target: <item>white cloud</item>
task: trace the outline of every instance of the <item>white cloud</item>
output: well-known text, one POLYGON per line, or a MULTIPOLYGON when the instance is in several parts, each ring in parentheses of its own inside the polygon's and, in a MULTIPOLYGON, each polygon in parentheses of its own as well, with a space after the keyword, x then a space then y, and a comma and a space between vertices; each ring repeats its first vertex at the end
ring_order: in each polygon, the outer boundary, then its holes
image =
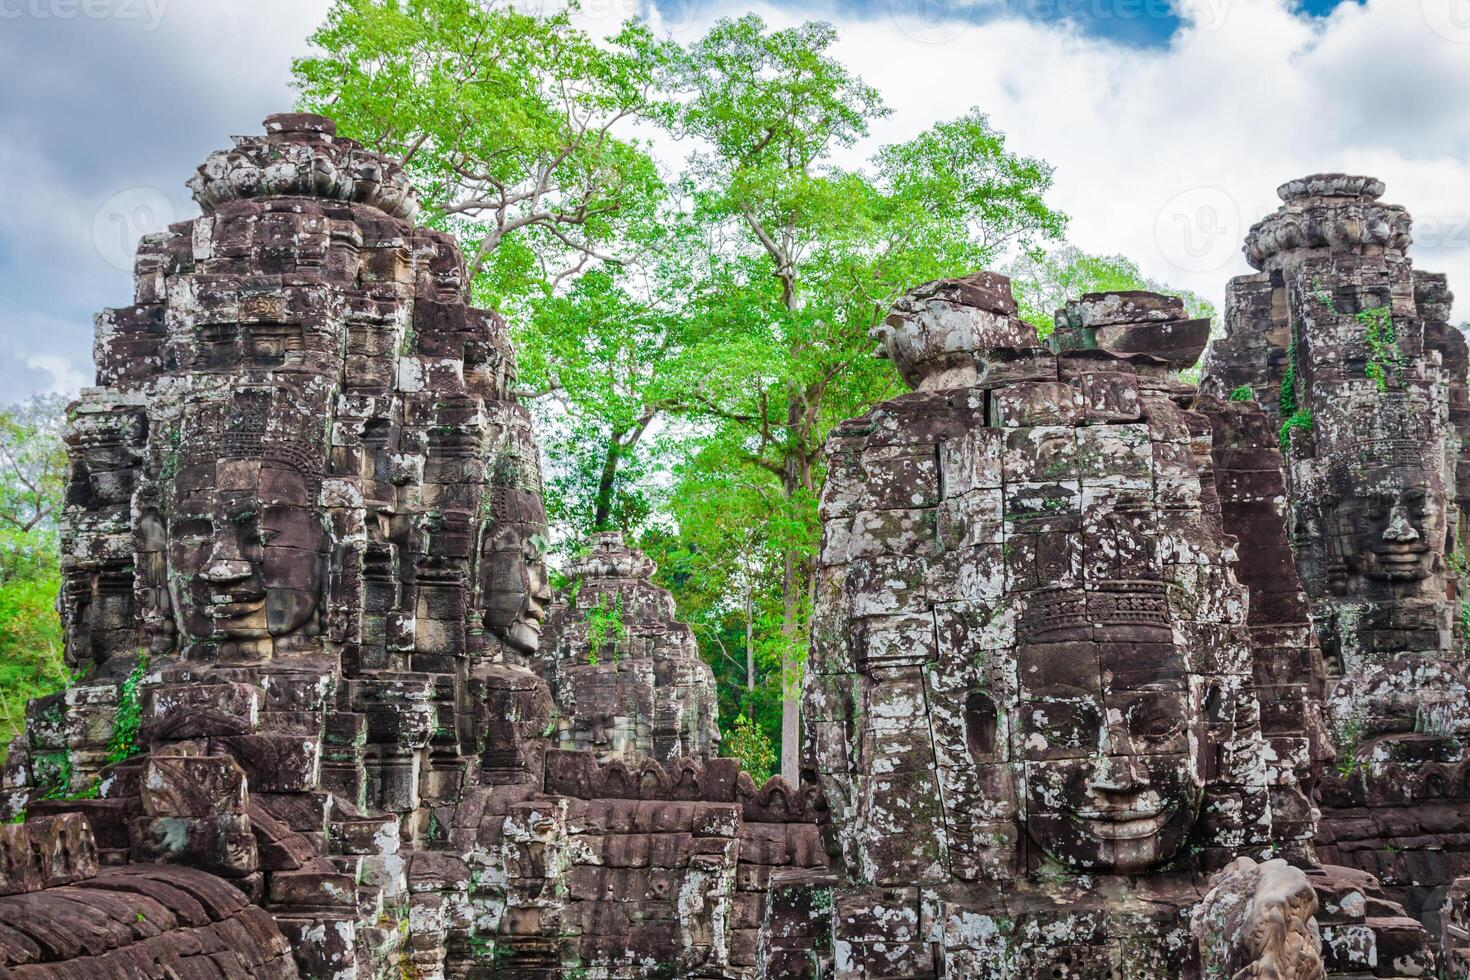
MULTIPOLYGON (((1387 181, 1389 200, 1407 206, 1419 221, 1418 265, 1449 274, 1462 293, 1461 319, 1470 312, 1470 119, 1458 105, 1470 85, 1470 45, 1440 8, 1463 0, 1373 0, 1344 4, 1328 19, 1297 16, 1290 0, 1179 0, 1187 23, 1167 48, 1140 49, 1085 36, 1072 28, 1018 20, 947 23, 879 14, 863 19, 821 5, 672 0, 653 18, 650 0, 583 0, 578 22, 606 34, 636 12, 683 40, 697 37, 718 17, 753 9, 777 26, 821 16, 839 27, 838 55, 883 92, 895 112, 876 126, 870 146, 908 138, 934 122, 979 106, 1008 137, 1012 150, 1042 157, 1058 168, 1052 203, 1072 215, 1071 238, 1088 251, 1126 253, 1149 275, 1220 301, 1227 277, 1249 271, 1238 249, 1248 224, 1276 206, 1275 187, 1290 178, 1328 169, 1370 173, 1387 181)), ((0 106, 0 167, 13 191, 0 216, 0 344, 34 385, 71 384, 90 371, 90 313, 129 301, 128 276, 108 263, 93 238, 99 210, 122 191, 162 192, 183 218, 195 212, 181 185, 194 166, 233 133, 255 131, 262 117, 292 104, 288 66, 328 7, 328 0, 172 0, 154 31, 124 22, 8 20, 0 36, 4 89, 31 93, 0 106)), ((523 0, 548 7, 561 0, 523 0)))
POLYGON ((23 15, 0 20, 0 88, 19 97, 0 100, 0 169, 11 192, 0 214, 0 359, 12 384, 0 401, 46 390, 74 390, 91 379, 91 315, 106 306, 127 305, 132 293, 123 244, 173 217, 184 219, 198 212, 182 185, 199 163, 233 133, 255 132, 265 115, 291 107, 295 98, 289 87, 290 58, 305 51, 307 37, 328 8, 328 0, 122 0, 88 9, 117 9, 119 17, 32 16, 32 7, 49 13, 52 6, 27 2, 6 7, 23 15))
MULTIPOLYGON (((1167 48, 1141 49, 1086 36, 1074 29, 1018 19, 947 25, 902 16, 850 17, 807 7, 756 5, 753 9, 778 26, 821 15, 839 25, 838 55, 882 91, 895 113, 875 126, 872 144, 905 139, 929 125, 978 105, 1008 137, 1011 150, 1044 158, 1057 167, 1053 204, 1071 215, 1070 238, 1089 251, 1126 253, 1151 276, 1221 301, 1227 278, 1250 271, 1239 250, 1248 226, 1279 204, 1274 188, 1291 178, 1324 171, 1368 172, 1387 181, 1386 199, 1405 205, 1420 221, 1421 243, 1412 254, 1425 269, 1448 272, 1463 296, 1456 312, 1470 318, 1470 204, 1461 190, 1470 183, 1470 119, 1460 110, 1461 93, 1470 89, 1470 44, 1452 42, 1435 33, 1421 13, 1421 0, 1370 0, 1364 7, 1348 2, 1326 19, 1297 15, 1290 0, 1180 0, 1185 26, 1167 48)), ((704 4, 698 17, 679 24, 675 35, 688 40, 733 7, 704 4)))

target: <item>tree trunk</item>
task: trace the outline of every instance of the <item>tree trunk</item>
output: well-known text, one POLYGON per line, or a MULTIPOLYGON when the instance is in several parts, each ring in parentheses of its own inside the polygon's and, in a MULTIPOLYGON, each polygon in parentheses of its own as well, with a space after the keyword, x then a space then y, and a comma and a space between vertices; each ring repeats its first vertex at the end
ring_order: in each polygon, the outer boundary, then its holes
POLYGON ((608 445, 597 488, 593 526, 593 531, 611 530, 611 514, 613 503, 614 488, 619 462, 623 433, 614 431, 608 445))
MULTIPOLYGON (((794 786, 799 785, 801 732, 800 711, 805 659, 801 641, 801 605, 807 587, 800 572, 805 561, 795 548, 788 545, 783 551, 783 608, 782 723, 781 774, 794 786)), ((792 392, 788 395, 787 444, 783 490, 789 509, 802 485, 801 448, 804 444, 801 431, 802 406, 799 398, 792 392)))
POLYGON ((753 645, 754 623, 754 612, 753 587, 747 577, 745 597, 745 651, 746 673, 746 689, 748 693, 753 693, 755 689, 755 663, 753 645))
POLYGON ((787 548, 783 558, 783 657, 781 677, 782 699, 781 774, 794 786, 799 785, 800 709, 803 664, 799 652, 799 585, 797 579, 797 557, 794 550, 787 548))

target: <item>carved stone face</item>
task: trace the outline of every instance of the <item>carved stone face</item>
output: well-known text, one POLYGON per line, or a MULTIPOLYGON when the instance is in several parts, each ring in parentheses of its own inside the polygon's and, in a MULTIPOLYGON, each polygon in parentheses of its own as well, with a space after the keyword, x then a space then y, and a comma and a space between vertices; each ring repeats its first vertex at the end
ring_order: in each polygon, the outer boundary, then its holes
POLYGON ((651 680, 633 671, 620 669, 618 664, 584 664, 566 668, 571 698, 571 716, 564 721, 562 736, 563 747, 591 751, 601 764, 616 759, 631 762, 649 754, 649 746, 640 744, 638 714, 651 715, 653 694, 651 680))
POLYGON ((1202 752, 1203 716, 1186 674, 1184 653, 1176 647, 1169 629, 1137 626, 1095 627, 1101 637, 1097 640, 1030 644, 1020 652, 1021 677, 1025 690, 1019 721, 1026 799, 1026 829, 1046 853, 1070 866, 1130 874, 1155 867, 1177 853, 1196 821, 1204 783, 1202 752))
POLYGON ((168 560, 170 589, 181 630, 194 640, 263 641, 300 632, 312 621, 319 604, 327 536, 317 513, 310 482, 299 472, 282 464, 244 459, 222 459, 210 464, 187 467, 174 481, 168 525, 168 560))
POLYGON ((535 654, 539 646, 541 631, 552 596, 544 556, 545 541, 537 526, 528 522, 515 521, 498 524, 490 528, 485 537, 480 557, 480 582, 485 604, 485 625, 517 652, 526 655, 535 654))
POLYGON ((1370 466, 1365 469, 1336 468, 1331 506, 1324 507, 1326 530, 1346 573, 1385 583, 1405 585, 1426 580, 1441 570, 1445 548, 1447 496, 1442 484, 1422 463, 1393 466, 1370 466))

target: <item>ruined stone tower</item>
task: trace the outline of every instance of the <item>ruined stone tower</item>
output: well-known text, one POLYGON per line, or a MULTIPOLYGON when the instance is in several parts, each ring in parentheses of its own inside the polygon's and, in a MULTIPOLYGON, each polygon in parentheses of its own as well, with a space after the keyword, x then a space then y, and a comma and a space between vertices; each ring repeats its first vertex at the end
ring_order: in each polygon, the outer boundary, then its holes
MULTIPOLYGON (((1370 880, 1316 865, 1310 778, 1323 756, 1320 663, 1287 545, 1278 452, 1260 409, 1202 397, 1172 374, 1200 356, 1209 324, 1186 322, 1179 300, 1150 294, 1087 295, 1061 312, 1051 350, 1018 317, 1007 279, 986 273, 928 284, 903 297, 878 335, 913 391, 839 427, 829 443, 819 595, 804 712, 809 728, 807 766, 822 787, 840 860, 833 931, 839 976, 1190 977, 1203 961, 1240 975, 1274 961, 1282 976, 1355 975, 1398 939, 1391 922, 1355 911, 1381 898, 1370 880), (1370 937, 1361 948, 1317 946, 1312 918, 1321 896, 1323 922, 1370 937), (1212 890, 1205 876, 1226 868, 1212 890), (1239 547, 1248 532, 1256 557, 1239 547)), ((1409 976, 1433 961, 1426 933, 1413 926, 1394 974, 1409 976)))
POLYGON ((560 747, 592 750, 603 762, 616 758, 632 763, 648 757, 667 764, 683 757, 714 757, 719 743, 718 710, 714 674, 699 656, 692 630, 676 620, 673 595, 651 582, 656 566, 646 555, 626 545, 618 531, 592 534, 585 552, 566 569, 571 583, 562 603, 554 606, 544 635, 538 669, 551 686, 559 711, 557 740, 560 747))
POLYGON ((1259 273, 1232 280, 1227 295, 1226 336, 1210 353, 1205 385, 1217 395, 1257 400, 1278 427, 1285 457, 1293 545, 1328 670, 1328 709, 1338 759, 1323 772, 1323 840, 1327 857, 1379 874, 1395 896, 1432 919, 1453 876, 1470 873, 1470 853, 1450 828, 1470 826, 1470 685, 1465 646, 1465 515, 1470 402, 1466 341, 1448 322, 1451 298, 1444 277, 1415 270, 1407 254, 1413 225, 1406 209, 1381 202, 1384 184, 1371 178, 1328 173, 1290 182, 1278 190, 1284 205, 1251 229, 1244 251, 1259 273))
POLYGON ((268 978, 705 976, 754 977, 759 963, 813 962, 808 924, 788 923, 760 938, 768 919, 790 915, 766 899, 781 874, 826 866, 814 802, 780 779, 758 788, 733 760, 716 759, 712 684, 644 558, 607 539, 587 561, 588 594, 623 595, 625 641, 599 650, 649 664, 648 754, 600 760, 592 751, 556 751, 550 689, 531 669, 551 597, 541 556, 546 534, 537 451, 526 411, 514 401, 514 357, 500 317, 468 306, 465 259, 447 236, 413 225, 414 195, 399 167, 336 135, 330 119, 286 114, 206 161, 191 184, 203 215, 145 240, 138 253, 135 304, 97 318, 97 382, 76 404, 70 429, 62 610, 69 661, 86 676, 76 687, 33 704, 4 774, 0 838, 0 974, 18 977, 268 978))
MULTIPOLYGON (((539 551, 545 524, 529 418, 510 393, 516 365, 500 318, 468 306, 465 261, 449 237, 412 225, 416 198, 400 168, 335 135, 330 119, 286 114, 206 161, 190 184, 203 215, 145 240, 138 253, 135 304, 97 318, 97 382, 74 408, 65 517, 63 617, 70 663, 91 673, 79 688, 33 706, 28 731, 12 750, 5 791, 10 812, 70 806, 90 814, 105 860, 184 863, 222 876, 270 910, 308 972, 341 976, 393 952, 415 903, 406 874, 417 852, 435 846, 438 807, 453 807, 467 783, 540 782, 528 728, 544 726, 550 699, 527 666, 548 595, 539 551), (44 802, 79 793, 96 801, 44 802)), ((441 940, 420 950, 419 966, 430 970, 443 955, 441 940)))

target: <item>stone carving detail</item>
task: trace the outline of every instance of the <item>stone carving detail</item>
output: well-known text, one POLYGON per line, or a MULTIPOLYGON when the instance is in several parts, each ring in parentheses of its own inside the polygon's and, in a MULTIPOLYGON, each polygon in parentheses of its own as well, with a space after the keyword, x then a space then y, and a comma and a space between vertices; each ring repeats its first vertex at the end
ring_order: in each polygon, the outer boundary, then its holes
MULTIPOLYGON (((824 944, 766 902, 772 876, 793 877, 796 892, 826 869, 818 801, 778 779, 757 788, 733 760, 718 760, 713 680, 644 557, 603 535, 576 570, 584 600, 618 601, 627 636, 600 651, 604 663, 637 675, 639 743, 603 766, 594 752, 551 752, 555 703, 535 670, 552 598, 543 559, 546 525, 531 419, 514 398, 515 359, 500 318, 468 306, 465 260, 447 236, 411 225, 416 201, 399 167, 335 136, 330 119, 288 114, 208 160, 191 184, 204 214, 145 241, 138 252, 136 305, 97 318, 98 383, 77 402, 69 442, 62 608, 69 660, 88 677, 75 688, 32 705, 3 777, 0 817, 26 819, 0 828, 0 965, 22 977, 159 976, 362 977, 755 975, 759 962, 817 962, 824 944), (87 917, 63 938, 60 909, 87 917)), ((586 622, 563 615, 544 648, 586 651, 586 622)), ((548 675, 562 687, 581 668, 570 654, 548 675)))
POLYGON ((1306 874, 1278 859, 1261 864, 1242 856, 1212 879, 1210 891, 1194 913, 1193 930, 1201 951, 1201 965, 1203 976, 1268 980, 1318 980, 1327 976, 1321 955, 1321 937, 1316 919, 1317 896, 1306 874))
POLYGON ((0 970, 17 980, 38 980, 63 976, 123 976, 162 980, 182 976, 219 980, 247 976, 273 980, 288 980, 297 976, 290 947, 267 912, 247 902, 239 892, 208 873, 187 868, 139 867, 107 869, 85 880, 32 893, 0 898, 0 970))
POLYGON ((1328 713, 1338 758, 1323 770, 1323 857, 1380 874, 1390 893, 1420 915, 1433 915, 1451 878, 1470 872, 1470 852, 1460 840, 1470 818, 1470 680, 1463 633, 1466 455, 1470 416, 1467 342, 1448 322, 1451 298, 1444 277, 1416 271, 1406 254, 1412 223, 1405 209, 1380 202, 1384 184, 1367 177, 1317 175, 1282 186, 1283 207, 1251 229, 1244 251, 1260 274, 1233 279, 1227 294, 1226 337, 1212 349, 1204 387, 1219 395, 1248 392, 1282 430, 1293 546, 1328 669, 1328 713))
POLYGON ((676 620, 672 594, 652 583, 655 565, 646 555, 626 545, 618 531, 592 534, 585 553, 566 569, 571 582, 563 603, 555 608, 545 634, 539 667, 551 686, 560 714, 557 737, 561 747, 591 750, 602 761, 617 759, 632 763, 648 757, 666 763, 688 756, 711 757, 719 744, 717 697, 713 672, 700 658, 691 630, 676 620))
POLYGON ((713 680, 646 559, 610 533, 594 537, 560 606, 548 590, 538 454, 502 321, 468 305, 465 260, 447 236, 412 225, 415 195, 398 167, 335 135, 328 118, 286 114, 207 162, 191 183, 203 214, 141 244, 134 305, 97 318, 98 384, 78 402, 70 431, 61 610, 77 686, 31 706, 0 783, 0 973, 25 977, 314 977, 973 977, 1409 977, 1466 971, 1463 847, 1463 667, 1450 623, 1463 538, 1459 427, 1470 420, 1470 352, 1448 325, 1444 281, 1407 268, 1407 215, 1376 203, 1377 182, 1333 176, 1297 182, 1251 241, 1266 274, 1232 286, 1232 326, 1204 395, 1178 379, 1207 338, 1177 300, 1146 293, 1092 294, 1067 304, 1048 347, 1018 318, 1007 280, 987 273, 922 285, 874 335, 915 390, 837 428, 829 449, 801 787, 778 778, 758 787, 718 751, 713 680), (1277 446, 1283 388, 1315 414, 1291 427, 1286 475, 1277 446), (1361 718, 1362 743, 1340 741, 1333 770, 1324 697, 1336 723, 1361 718), (1220 398, 1250 384, 1257 404, 1220 398))
MULTIPOLYGON (((1183 921, 1205 897, 1202 874, 1272 850, 1313 867, 1311 774, 1327 753, 1321 720, 1322 667, 1288 549, 1278 455, 1260 409, 1202 397, 1171 374, 1199 357, 1208 325, 1186 321, 1179 301, 1149 294, 1087 295, 1061 311, 1049 350, 1019 321, 1005 278, 984 273, 915 289, 876 334, 915 390, 839 427, 829 443, 819 590, 805 708, 808 771, 821 783, 843 869, 832 924, 839 976, 1093 977, 1190 975, 1193 942, 1183 921), (1239 556, 1245 533, 1262 548, 1256 558, 1239 556)), ((1283 906, 1277 864, 1249 877, 1239 867, 1212 897, 1247 892, 1259 911, 1229 920, 1237 933, 1276 918, 1296 960, 1277 962, 1279 976, 1320 976, 1320 968, 1294 938, 1311 917, 1298 871, 1283 906)), ((1270 938, 1231 933, 1212 955, 1238 972, 1272 954, 1270 938)))
POLYGON ((70 660, 93 674, 79 688, 33 707, 30 729, 13 750, 6 785, 11 810, 95 786, 88 808, 108 861, 186 864, 225 878, 271 912, 307 974, 340 977, 395 955, 428 975, 442 967, 444 927, 426 928, 405 946, 390 908, 405 917, 436 896, 415 894, 404 871, 435 838, 434 807, 454 806, 467 782, 540 785, 538 736, 551 714, 548 692, 528 667, 549 598, 541 555, 546 527, 529 416, 514 400, 515 360, 499 317, 468 306, 465 261, 449 237, 410 224, 417 205, 402 169, 335 135, 326 118, 285 114, 266 120, 266 133, 211 156, 190 183, 204 215, 146 239, 138 252, 136 305, 97 318, 98 386, 83 393, 70 436, 63 607, 70 660))

